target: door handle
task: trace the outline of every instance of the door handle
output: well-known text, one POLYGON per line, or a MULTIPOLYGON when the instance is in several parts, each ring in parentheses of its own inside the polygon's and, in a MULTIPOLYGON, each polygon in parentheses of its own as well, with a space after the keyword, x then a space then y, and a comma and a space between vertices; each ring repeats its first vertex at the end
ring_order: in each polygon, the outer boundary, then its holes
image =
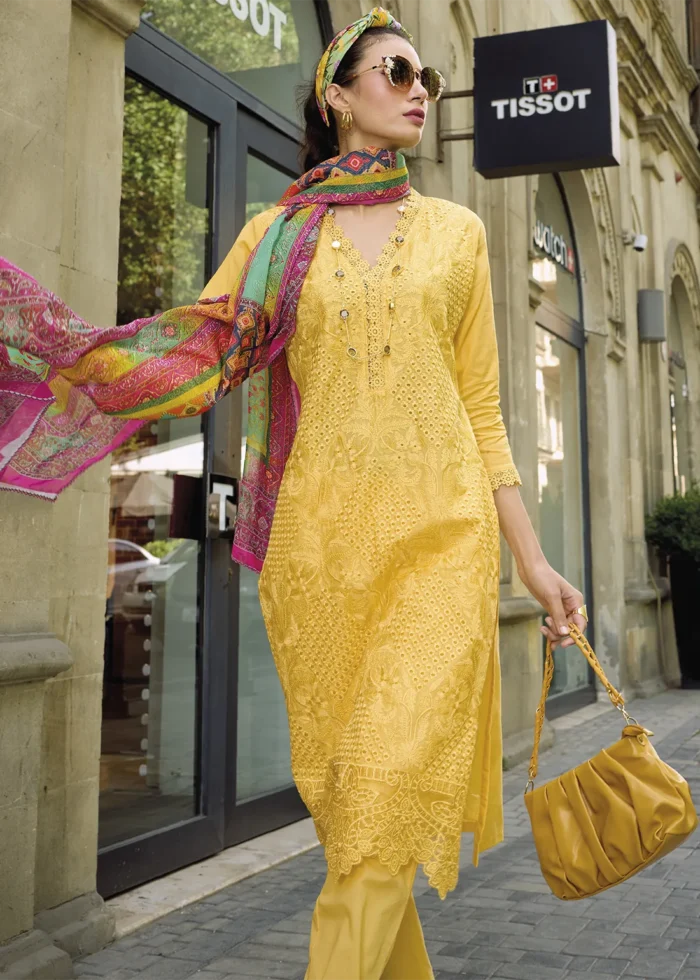
POLYGON ((237 505, 235 499, 237 486, 213 478, 207 502, 207 537, 211 539, 231 539, 234 535, 237 512, 237 505))

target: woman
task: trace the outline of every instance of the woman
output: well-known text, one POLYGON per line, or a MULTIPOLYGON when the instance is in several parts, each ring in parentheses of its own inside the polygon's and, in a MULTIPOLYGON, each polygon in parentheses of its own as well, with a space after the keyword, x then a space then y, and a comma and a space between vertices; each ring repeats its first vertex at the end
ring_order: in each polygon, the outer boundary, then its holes
POLYGON ((473 211, 412 191, 400 149, 420 142, 429 102, 441 96, 440 74, 422 67, 409 36, 387 12, 377 8, 338 34, 323 56, 306 109, 305 173, 276 207, 251 220, 196 305, 109 330, 91 327, 9 262, 0 265, 0 359, 3 397, 2 485, 50 497, 147 419, 200 413, 250 375, 248 442, 234 549, 234 558, 260 571, 260 599, 289 714, 294 778, 325 846, 329 872, 313 913, 307 980, 419 980, 433 976, 411 892, 419 862, 442 897, 456 885, 461 832, 474 834, 474 856, 502 840, 500 685, 498 649, 499 526, 514 554, 521 579, 550 614, 542 631, 554 644, 570 645, 566 621, 585 627, 581 594, 546 563, 524 508, 499 406, 497 353, 484 225, 473 211))

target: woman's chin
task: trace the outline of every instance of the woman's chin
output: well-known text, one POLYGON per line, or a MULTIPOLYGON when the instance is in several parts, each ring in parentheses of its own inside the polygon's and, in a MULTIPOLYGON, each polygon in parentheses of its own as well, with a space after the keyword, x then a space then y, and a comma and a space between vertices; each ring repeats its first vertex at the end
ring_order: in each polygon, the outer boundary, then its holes
POLYGON ((400 141, 400 146, 406 148, 411 148, 420 143, 423 134, 424 126, 410 121, 401 127, 402 131, 402 135, 400 141))
POLYGON ((398 126, 389 135, 388 133, 381 137, 375 137, 375 141, 380 145, 384 146, 389 149, 396 150, 407 148, 412 148, 420 142, 423 134, 423 126, 419 126, 412 122, 404 122, 402 125, 398 126))

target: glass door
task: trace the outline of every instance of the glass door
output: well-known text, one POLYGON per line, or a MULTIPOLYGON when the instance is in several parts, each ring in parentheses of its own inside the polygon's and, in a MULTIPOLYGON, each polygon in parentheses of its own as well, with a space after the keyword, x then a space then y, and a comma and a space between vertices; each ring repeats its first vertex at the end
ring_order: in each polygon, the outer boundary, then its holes
MULTIPOLYGON (((105 658, 98 875, 98 889, 103 896, 112 895, 307 815, 291 779, 286 711, 258 602, 257 577, 230 560, 245 431, 244 390, 229 395, 202 418, 153 423, 141 429, 112 457, 108 593, 105 617, 105 658)), ((222 260, 249 216, 276 203, 297 172, 298 129, 197 57, 144 23, 127 41, 118 317, 128 320, 195 299, 222 260)))
MULTIPOLYGON (((109 548, 105 627, 99 817, 99 875, 102 894, 110 894, 169 869, 179 850, 195 858, 211 852, 216 836, 216 816, 207 805, 207 780, 202 752, 203 681, 208 658, 204 611, 207 607, 209 546, 205 536, 205 486, 208 476, 208 419, 196 418, 145 424, 111 456, 109 548)), ((125 87, 117 322, 125 322, 192 301, 199 294, 211 270, 214 124, 163 95, 141 79, 127 74, 125 87)))
MULTIPOLYGON (((262 617, 258 596, 258 575, 245 567, 236 566, 235 573, 238 581, 236 727, 235 776, 228 791, 226 843, 232 844, 305 816, 307 812, 293 783, 290 766, 289 730, 285 703, 262 617)), ((271 130, 252 115, 239 113, 237 186, 246 190, 237 200, 241 223, 274 206, 298 173, 297 144, 271 130)), ((237 478, 242 474, 247 426, 247 382, 237 398, 237 417, 234 422, 238 434, 235 467, 237 478)))
MULTIPOLYGON (((590 616, 592 608, 585 390, 585 337, 583 328, 579 265, 573 225, 559 175, 542 173, 538 179, 532 246, 531 277, 541 286, 542 296, 536 312, 536 352, 535 375, 538 412, 538 489, 540 540, 545 555, 554 568, 585 595, 590 616)), ((583 657, 572 655, 570 648, 554 650, 555 670, 547 706, 547 716, 553 717, 595 700, 594 674, 583 657)), ((593 622, 589 621, 587 635, 593 643, 593 622)))
MULTIPOLYGON (((570 582, 586 593, 586 529, 584 520, 582 422, 580 383, 582 350, 541 326, 536 326, 536 384, 538 411, 538 490, 541 546, 549 563, 570 582)), ((549 712, 557 714, 557 707, 567 710, 594 697, 591 672, 585 657, 572 655, 571 649, 554 649, 554 674, 550 690, 549 712), (562 696, 569 699, 561 703, 562 696)))

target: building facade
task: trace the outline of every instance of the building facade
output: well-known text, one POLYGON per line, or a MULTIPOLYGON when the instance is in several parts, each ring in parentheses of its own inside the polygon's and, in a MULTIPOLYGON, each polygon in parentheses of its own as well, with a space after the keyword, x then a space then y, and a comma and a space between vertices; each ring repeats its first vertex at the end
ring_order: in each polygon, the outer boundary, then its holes
MULTIPOLYGON (((285 710, 259 611, 255 575, 230 563, 230 507, 241 470, 245 391, 225 399, 207 418, 145 426, 111 458, 89 470, 52 505, 17 494, 0 496, 0 794, 0 954, 0 976, 72 976, 71 957, 107 943, 113 924, 102 898, 307 815, 291 780, 285 710)), ((700 231, 698 227, 700 4, 683 0, 498 0, 393 0, 385 4, 410 28, 423 61, 442 70, 453 92, 472 88, 474 37, 606 18, 616 31, 621 121, 620 167, 488 180, 473 172, 473 141, 442 141, 438 132, 473 130, 472 99, 455 97, 430 114, 423 142, 408 156, 412 182, 421 193, 452 199, 477 211, 487 227, 500 354, 502 406, 528 510, 550 562, 585 593, 591 616, 590 634, 601 661, 627 696, 645 696, 680 682, 668 582, 644 543, 644 517, 659 497, 700 479, 700 231), (667 341, 641 342, 636 308, 641 288, 663 291, 667 341)), ((298 171, 296 87, 311 71, 334 29, 358 17, 368 5, 355 0, 1 0, 0 77, 4 138, 0 144, 0 253, 26 268, 87 318, 106 323, 150 314, 195 297, 247 219, 274 202, 298 171)), ((542 675, 541 607, 526 592, 504 545, 501 580, 501 664, 506 766, 528 755, 542 675)), ((575 710, 597 697, 583 658, 558 652, 549 715, 575 710)))

